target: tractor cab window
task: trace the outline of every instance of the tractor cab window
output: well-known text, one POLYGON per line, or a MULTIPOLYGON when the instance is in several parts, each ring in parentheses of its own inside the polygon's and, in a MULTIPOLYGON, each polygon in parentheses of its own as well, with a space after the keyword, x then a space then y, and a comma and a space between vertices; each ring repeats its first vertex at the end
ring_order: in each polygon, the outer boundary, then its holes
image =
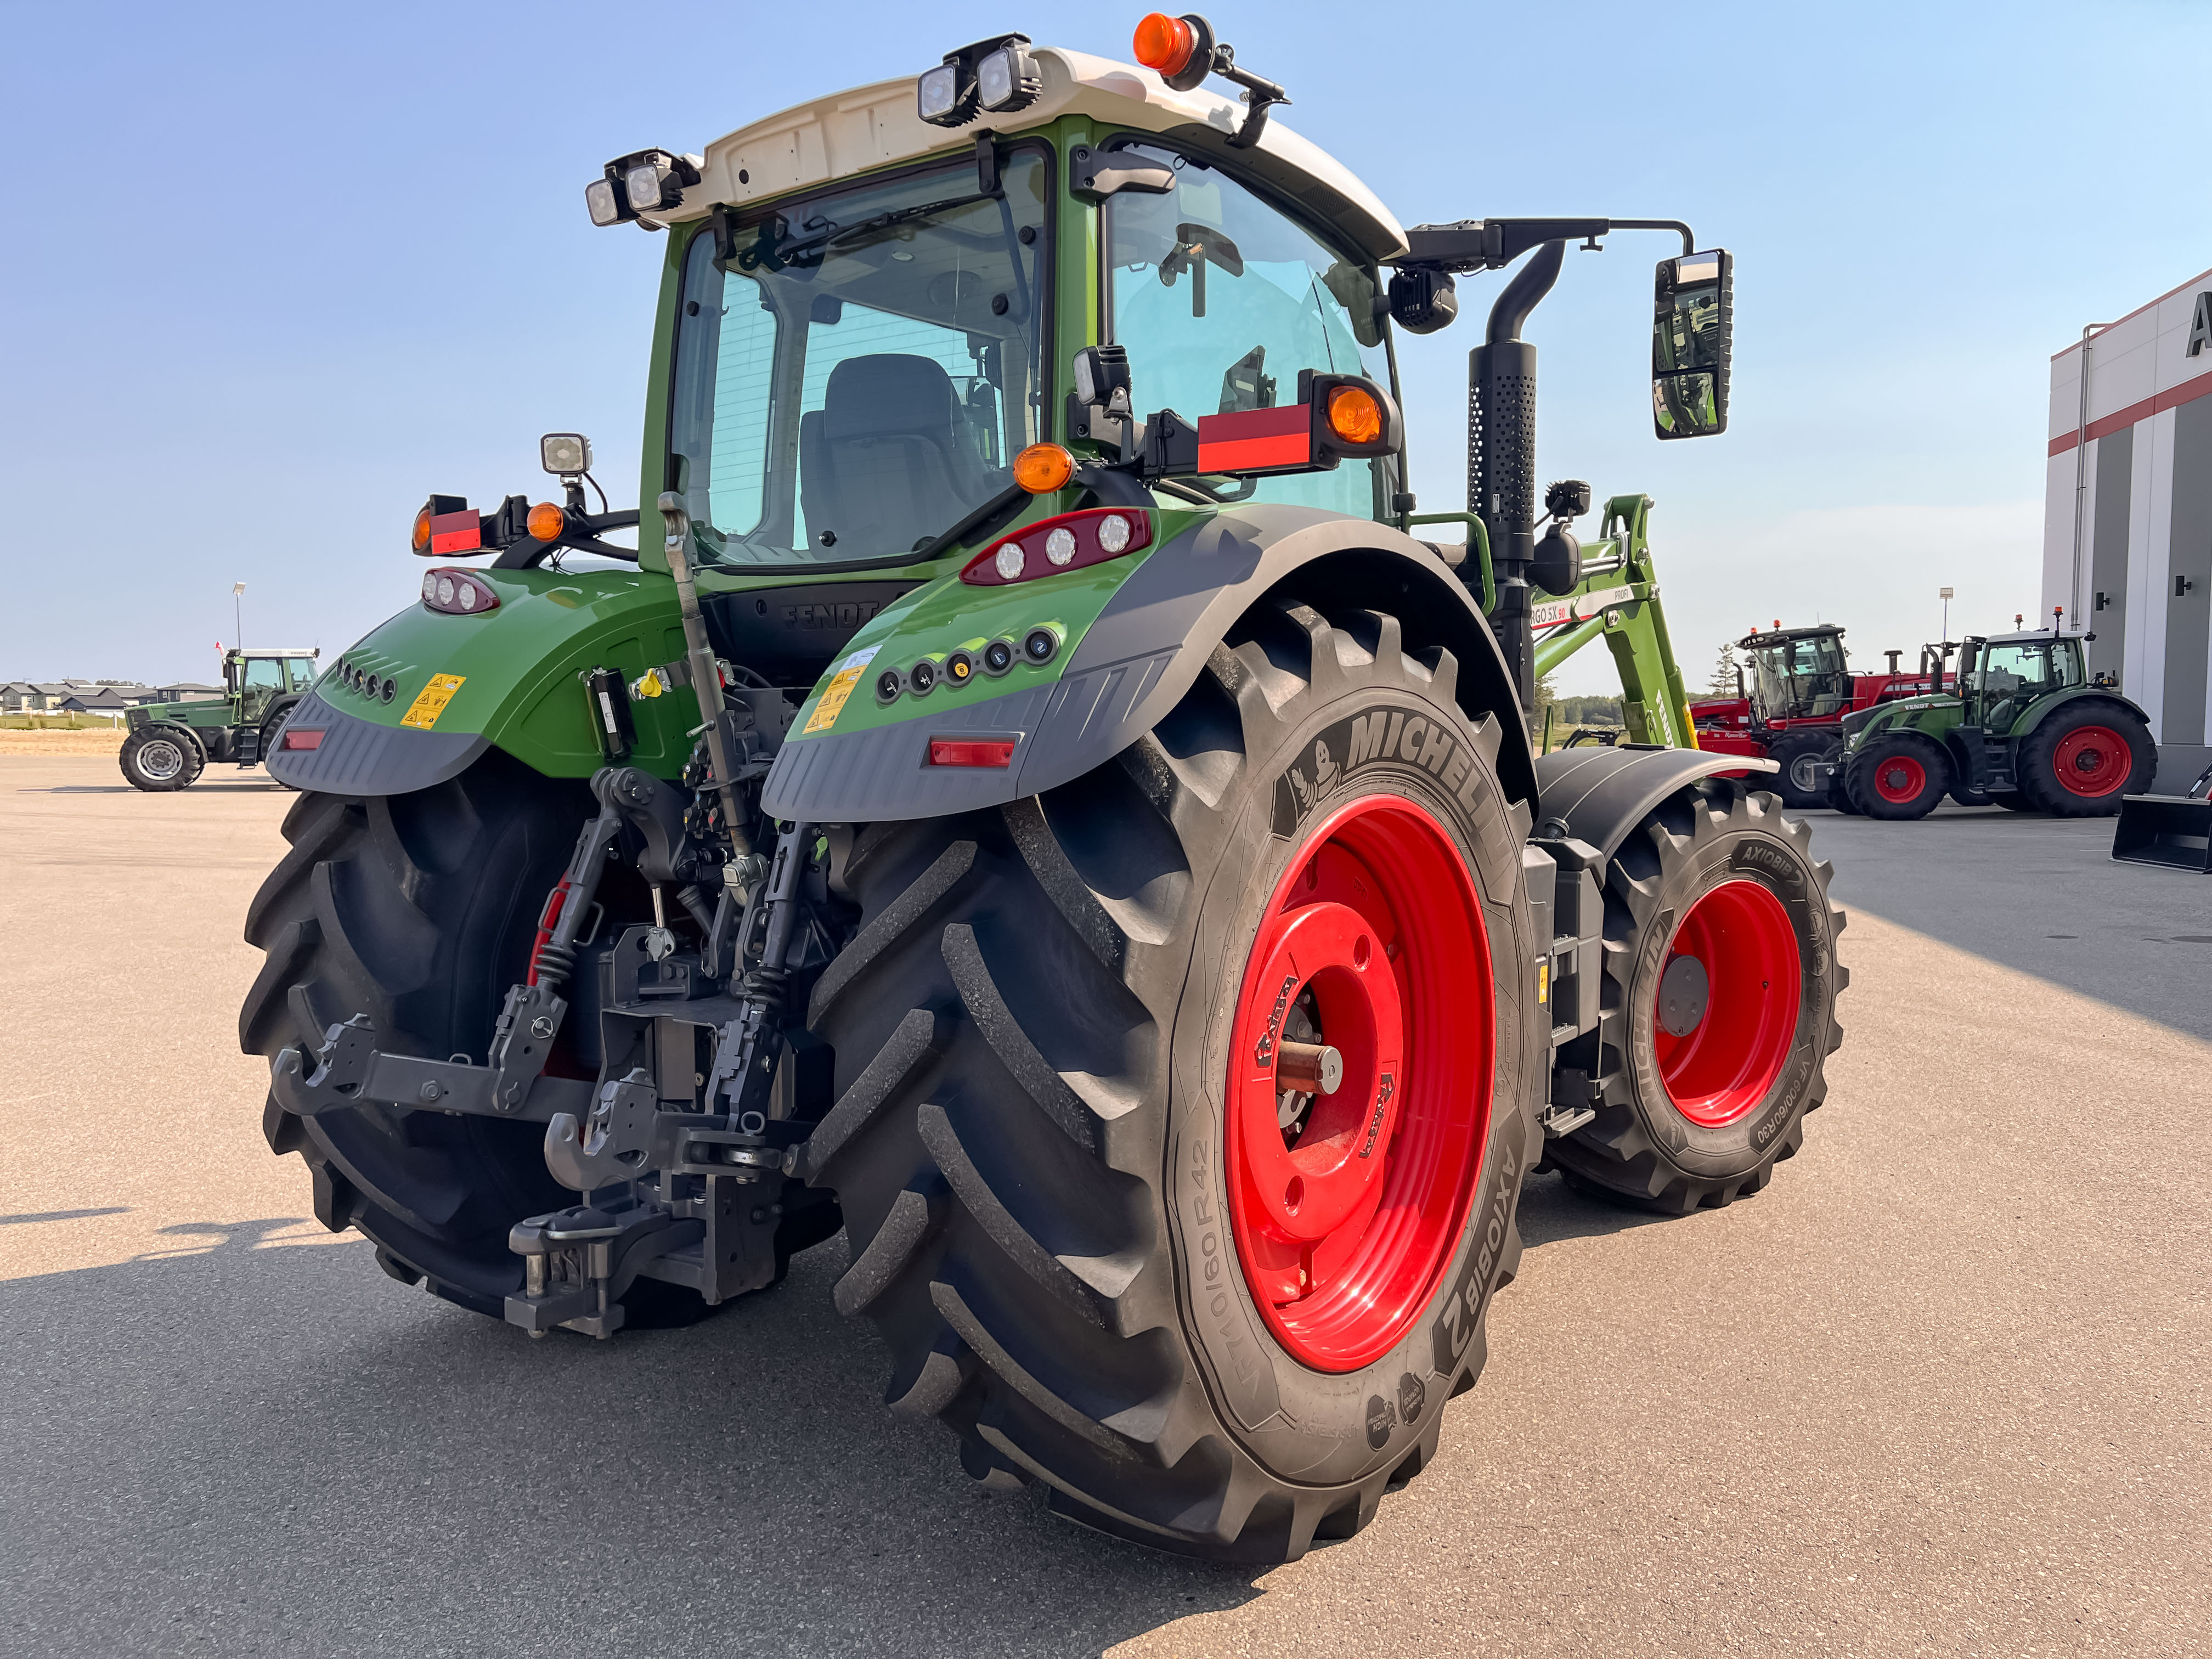
POLYGON ((711 225, 698 231, 686 254, 670 430, 671 462, 694 524, 696 556, 706 562, 740 565, 884 562, 911 554, 1012 486, 1011 458, 1042 434, 1047 262, 1047 159, 1031 148, 1003 157, 997 193, 979 193, 974 159, 793 202, 739 225, 722 248, 711 225))
MULTIPOLYGON (((1128 146, 1130 155, 1173 170, 1175 189, 1160 196, 1124 190, 1109 198, 1103 212, 1111 340, 1128 351, 1135 407, 1141 416, 1168 408, 1185 419, 1295 402, 1299 370, 1360 374, 1388 386, 1392 380, 1376 309, 1375 268, 1334 249, 1229 177, 1196 158, 1156 146, 1128 146)), ((1395 458, 1324 471, 1219 483, 1223 497, 1308 505, 1369 517, 1383 517, 1395 485, 1395 458)))
POLYGON ((1812 718, 1839 714, 1848 707, 1850 696, 1850 677, 1838 634, 1820 634, 1759 647, 1753 650, 1754 705, 1763 720, 1812 718))
POLYGON ((2075 641, 2045 640, 1985 645, 1975 669, 1974 685, 1983 706, 1982 724, 1993 731, 2008 727, 2038 698, 2084 683, 2081 653, 2075 641))
POLYGON ((292 691, 305 691, 314 678, 314 667, 310 659, 284 659, 283 662, 286 689, 292 691))
POLYGON ((273 658, 255 658, 244 661, 240 683, 243 716, 249 722, 254 721, 280 692, 286 689, 285 660, 273 658))

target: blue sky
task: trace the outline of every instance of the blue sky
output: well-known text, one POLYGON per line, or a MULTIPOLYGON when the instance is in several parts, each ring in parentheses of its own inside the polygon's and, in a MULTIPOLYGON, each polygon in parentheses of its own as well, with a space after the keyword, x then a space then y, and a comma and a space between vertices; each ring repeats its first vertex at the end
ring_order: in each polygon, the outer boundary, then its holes
MULTIPOLYGON (((659 239, 588 226, 580 191, 605 157, 653 143, 689 150, 790 102, 927 66, 950 47, 999 29, 1122 58, 1139 9, 971 6, 234 5, 6 5, 0 128, 18 179, 0 276, 0 479, 8 503, 0 676, 205 676, 231 631, 231 582, 244 580, 249 638, 337 650, 414 596, 407 525, 427 492, 544 494, 534 440, 549 428, 588 431, 617 504, 631 504, 659 239)), ((2119 315, 2212 264, 2202 66, 2212 47, 2212 6, 2165 3, 1428 7, 1413 31, 1373 40, 1346 33, 1347 15, 1396 22, 1402 9, 1222 5, 1209 14, 1245 62, 1291 89, 1283 118, 1363 175, 1405 222, 1517 213, 1684 218, 1737 256, 1737 380, 1729 434, 1665 447, 1651 440, 1644 374, 1650 270, 1666 240, 1621 234, 1601 254, 1576 252, 1528 332, 1541 349, 1541 472, 1656 497, 1655 537, 1678 651, 1695 683, 1722 641, 1756 620, 1843 621, 1863 665, 1936 635, 1938 584, 1957 586, 1953 629, 2001 625, 2037 604, 2048 358, 2090 320, 2119 315)), ((1403 349, 1414 482, 1427 508, 1462 505, 1465 356, 1500 278, 1464 283, 1461 324, 1403 349)), ((1561 675, 1564 690, 1607 690, 1610 664, 1593 650, 1561 675)))

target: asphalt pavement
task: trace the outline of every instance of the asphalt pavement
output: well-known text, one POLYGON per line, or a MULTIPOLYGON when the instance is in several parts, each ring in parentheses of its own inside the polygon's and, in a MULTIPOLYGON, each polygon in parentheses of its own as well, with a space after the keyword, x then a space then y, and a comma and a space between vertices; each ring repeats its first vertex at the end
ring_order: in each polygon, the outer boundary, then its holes
POLYGON ((2211 1651, 2212 1200, 2191 1148, 2212 1111, 2206 1008, 2212 878, 2097 866, 2082 827, 1948 812, 1914 827, 1815 817, 1852 915, 1833 1091, 1769 1191, 1724 1211, 1659 1222, 1583 1200, 1543 1176, 1523 1200, 1524 1269, 1493 1309, 1488 1371, 1448 1413, 1443 1455, 1358 1537, 1267 1573, 1211 1569, 1097 1536, 966 1480, 949 1435, 883 1411, 884 1349, 830 1305, 842 1239, 800 1257, 787 1283, 690 1328, 536 1342, 385 1279, 358 1238, 334 1240, 311 1220, 306 1173, 260 1141, 261 1066, 235 1053, 234 1011, 258 963, 238 933, 288 798, 251 773, 155 797, 124 787, 110 760, 0 759, 0 1654, 1121 1655, 2185 1654, 2211 1651))

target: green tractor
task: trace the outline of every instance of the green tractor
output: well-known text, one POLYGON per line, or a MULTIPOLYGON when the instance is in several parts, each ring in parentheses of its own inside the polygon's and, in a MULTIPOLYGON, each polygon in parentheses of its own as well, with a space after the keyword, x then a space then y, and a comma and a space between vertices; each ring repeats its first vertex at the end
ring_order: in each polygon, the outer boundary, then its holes
POLYGON ((184 789, 197 781, 210 761, 250 769, 268 758, 288 717, 313 682, 319 648, 236 648, 223 652, 224 696, 134 708, 127 714, 127 733, 118 755, 125 780, 142 791, 163 792, 184 789))
POLYGON ((1830 783, 1831 799, 1841 809, 1881 819, 1913 819, 1929 813, 1947 793, 1972 805, 1982 798, 2008 808, 2071 817, 2112 815, 2125 796, 2148 790, 2156 770, 2157 755, 2146 714, 2110 684, 2093 679, 2086 670, 2083 637, 2053 629, 1965 639, 1952 691, 1896 701, 1844 716, 1844 747, 1830 783))
MULTIPOLYGON (((1491 1296, 1516 1273, 1522 1183, 1547 1162, 1588 1192, 1675 1214, 1759 1192, 1826 1093, 1842 924, 1802 824, 1696 748, 1659 611, 1641 495, 1615 497, 1590 547, 1573 536, 1589 486, 1535 486, 1534 350, 1520 332, 1574 242, 1649 223, 1559 217, 1402 228, 1360 180, 1267 117, 1282 97, 1194 17, 1149 17, 1136 67, 1003 35, 955 51, 922 73, 803 105, 707 146, 621 156, 585 192, 592 218, 665 235, 640 465, 647 518, 585 510, 591 446, 572 433, 544 441, 562 501, 427 502, 413 544, 434 565, 420 599, 345 652, 292 714, 269 765, 301 793, 246 933, 266 954, 240 1034, 271 1066, 267 1141, 307 1163, 321 1222, 368 1235, 386 1273, 539 1337, 684 1316, 778 1282, 795 1251, 846 1233, 836 1306, 882 1333, 892 1408, 948 1425, 969 1472, 1121 1537, 1229 1562, 1277 1562, 1356 1530, 1436 1455, 1444 1401, 1475 1381, 1491 1296), (1416 514, 1396 395, 1397 341, 1452 321, 1457 275, 1516 264, 1471 358, 1470 513, 1416 514), (1539 665, 1601 637, 1624 669, 1633 743, 1537 757, 1525 721, 1539 665), (1437 520, 1465 526, 1464 545, 1411 534, 1437 520)), ((1729 263, 1668 221, 1686 250, 1658 267, 1655 410, 1662 436, 1717 432, 1726 421, 1729 263)))

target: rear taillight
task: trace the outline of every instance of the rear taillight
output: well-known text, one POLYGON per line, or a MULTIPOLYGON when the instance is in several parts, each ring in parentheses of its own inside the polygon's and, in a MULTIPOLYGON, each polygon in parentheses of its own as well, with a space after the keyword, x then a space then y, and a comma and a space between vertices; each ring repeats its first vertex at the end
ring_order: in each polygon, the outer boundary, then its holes
POLYGON ((929 744, 929 764, 933 766, 1005 769, 1010 766, 1017 740, 935 738, 929 744))
POLYGON ((283 734, 280 748, 285 750, 313 750, 319 749, 324 736, 324 730, 318 728, 288 728, 283 734))
POLYGON ((444 614, 464 615, 481 614, 498 608, 501 602, 496 592, 475 573, 463 568, 444 568, 432 570, 425 574, 422 586, 422 600, 426 608, 444 614))
POLYGON ((973 585, 1006 585, 1060 574, 1121 556, 1149 546, 1152 534, 1149 514, 1139 508, 1091 508, 1046 519, 1002 538, 974 558, 962 573, 962 581, 973 585))

